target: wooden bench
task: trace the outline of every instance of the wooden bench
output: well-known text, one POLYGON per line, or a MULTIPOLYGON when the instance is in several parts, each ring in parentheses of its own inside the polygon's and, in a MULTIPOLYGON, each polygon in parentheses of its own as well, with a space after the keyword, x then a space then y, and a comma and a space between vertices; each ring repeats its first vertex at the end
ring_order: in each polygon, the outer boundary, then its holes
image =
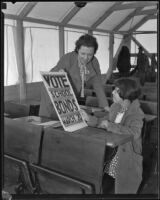
MULTIPOLYGON (((157 115, 157 102, 152 102, 148 101, 140 100, 141 107, 145 114, 156 115, 157 115)), ((85 105, 88 106, 98 107, 98 102, 97 97, 88 96, 86 99, 86 101, 85 105)), ((108 97, 106 97, 108 101, 108 102, 110 106, 113 102, 112 98, 108 97)))
POLYGON ((14 118, 19 117, 21 117, 31 115, 38 116, 40 104, 40 101, 35 100, 31 99, 26 99, 28 100, 18 101, 20 100, 14 101, 5 101, 4 104, 4 112, 10 114, 10 117, 14 118))
POLYGON ((152 93, 148 92, 147 92, 143 94, 143 100, 151 101, 156 102, 157 102, 158 98, 157 100, 157 92, 152 93))
MULTIPOLYGON (((152 89, 154 90, 150 89, 149 91, 146 87, 146 89, 142 89, 142 93, 139 98, 140 100, 144 100, 157 102, 157 88, 156 90, 152 89)), ((106 86, 108 85, 104 86, 104 92, 105 90, 106 97, 111 97, 112 95, 112 93, 114 85, 112 85, 106 86)), ((85 89, 84 92, 86 97, 89 96, 96 96, 96 94, 94 90, 95 89, 85 89)))
POLYGON ((140 100, 141 107, 145 114, 156 115, 157 116, 158 112, 157 114, 158 107, 157 106, 157 102, 153 102, 149 101, 140 100))
POLYGON ((11 101, 8 101, 4 102, 4 112, 10 115, 8 116, 12 118, 18 117, 27 116, 29 115, 29 110, 30 110, 29 106, 24 105, 15 103, 11 101))

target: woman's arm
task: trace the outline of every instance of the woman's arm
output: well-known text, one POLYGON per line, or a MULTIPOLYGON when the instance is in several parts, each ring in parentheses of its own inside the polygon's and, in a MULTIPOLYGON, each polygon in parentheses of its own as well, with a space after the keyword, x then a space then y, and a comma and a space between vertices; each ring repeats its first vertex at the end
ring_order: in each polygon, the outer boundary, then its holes
POLYGON ((102 108, 108 107, 107 111, 108 109, 109 111, 109 106, 107 98, 104 91, 103 84, 102 86, 101 82, 98 77, 94 76, 92 79, 93 87, 95 91, 98 101, 100 107, 104 107, 102 108))
POLYGON ((98 118, 94 116, 87 114, 86 111, 85 112, 82 108, 80 111, 82 116, 83 116, 83 118, 87 123, 89 126, 96 127, 98 123, 98 118))
POLYGON ((99 106, 105 108, 106 111, 109 111, 109 106, 104 90, 104 86, 102 85, 101 76, 100 66, 98 61, 96 57, 95 56, 92 62, 92 66, 94 71, 95 71, 95 75, 91 78, 91 81, 97 97, 99 104, 99 106))

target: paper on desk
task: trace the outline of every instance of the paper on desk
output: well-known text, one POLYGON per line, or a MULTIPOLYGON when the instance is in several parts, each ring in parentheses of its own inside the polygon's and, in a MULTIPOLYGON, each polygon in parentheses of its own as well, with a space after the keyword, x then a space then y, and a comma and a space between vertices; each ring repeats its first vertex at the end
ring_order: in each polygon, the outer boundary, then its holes
POLYGON ((92 112, 99 111, 103 111, 103 109, 99 107, 94 107, 90 106, 80 105, 81 110, 82 109, 86 109, 87 110, 88 109, 92 111, 92 112))
POLYGON ((60 121, 49 121, 47 122, 40 123, 37 125, 43 125, 45 127, 49 127, 50 126, 54 127, 58 127, 62 126, 60 121))

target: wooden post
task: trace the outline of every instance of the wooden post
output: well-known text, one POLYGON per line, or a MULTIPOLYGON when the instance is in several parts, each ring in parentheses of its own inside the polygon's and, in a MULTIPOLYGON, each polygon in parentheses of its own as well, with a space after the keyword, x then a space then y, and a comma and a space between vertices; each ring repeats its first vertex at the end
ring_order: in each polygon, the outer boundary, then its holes
POLYGON ((61 58, 64 54, 65 50, 64 37, 64 27, 60 26, 59 29, 59 57, 61 58))
POLYGON ((19 76, 20 96, 20 101, 23 100, 25 100, 27 95, 26 88, 26 76, 25 72, 24 55, 24 41, 23 28, 23 24, 22 20, 17 20, 17 28, 15 28, 13 32, 14 34, 14 40, 16 52, 16 56, 18 71, 19 76))
POLYGON ((93 35, 93 31, 92 30, 88 30, 88 34, 91 35, 93 35))
POLYGON ((110 34, 109 43, 109 66, 106 76, 104 80, 104 84, 108 81, 113 71, 113 49, 114 45, 113 47, 114 43, 114 35, 112 34, 110 34))

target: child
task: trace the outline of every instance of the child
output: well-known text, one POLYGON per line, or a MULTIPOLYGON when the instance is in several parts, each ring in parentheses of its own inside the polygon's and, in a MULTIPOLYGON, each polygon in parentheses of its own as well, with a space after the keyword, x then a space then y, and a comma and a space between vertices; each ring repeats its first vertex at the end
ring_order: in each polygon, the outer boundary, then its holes
POLYGON ((88 115, 86 112, 82 111, 82 114, 85 120, 87 121, 88 125, 106 129, 108 131, 119 134, 128 134, 133 135, 133 140, 127 143, 118 146, 117 151, 111 162, 105 167, 105 171, 107 174, 115 179, 115 193, 132 194, 136 193, 142 180, 142 156, 141 131, 143 126, 143 122, 144 114, 140 107, 140 104, 138 98, 140 94, 140 85, 136 80, 128 78, 121 78, 115 81, 115 88, 112 93, 113 97, 113 103, 110 108, 109 115, 103 118, 97 118, 93 116, 88 115))

